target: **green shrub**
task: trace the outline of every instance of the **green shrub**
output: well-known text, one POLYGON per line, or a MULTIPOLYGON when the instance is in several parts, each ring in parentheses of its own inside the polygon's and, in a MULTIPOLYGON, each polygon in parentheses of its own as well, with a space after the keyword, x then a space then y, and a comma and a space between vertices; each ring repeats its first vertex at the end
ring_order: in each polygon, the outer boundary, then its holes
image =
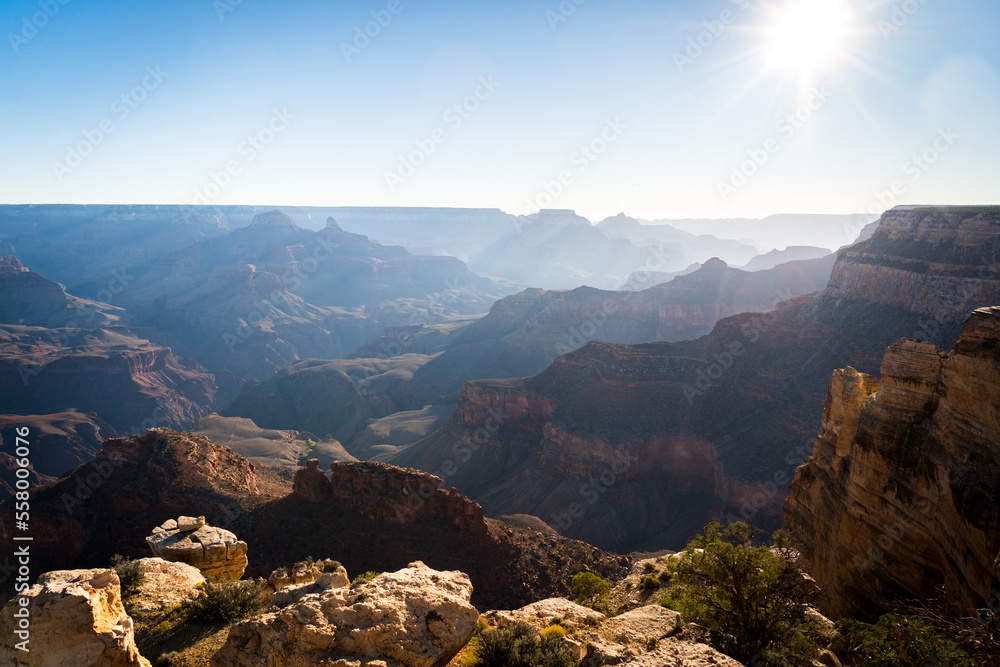
POLYGON ((189 618, 194 621, 205 623, 227 623, 234 622, 255 614, 261 610, 266 602, 263 598, 264 586, 260 581, 234 581, 224 580, 217 582, 206 582, 200 594, 190 599, 187 605, 189 618))
POLYGON ((937 667, 973 667, 980 664, 975 658, 961 650, 954 642, 947 639, 932 625, 914 617, 885 613, 874 626, 850 619, 842 619, 835 624, 850 647, 843 656, 844 665, 872 667, 907 667, 911 665, 933 665, 937 667))
MULTIPOLYGON (((473 667, 572 667, 576 664, 562 640, 553 636, 542 637, 528 624, 522 622, 496 629, 484 631, 481 636, 480 644, 476 649, 476 659, 473 667)), ((549 626, 556 629, 561 626, 549 626)))
POLYGON ((121 594, 123 599, 134 596, 138 591, 145 577, 145 571, 140 561, 125 557, 115 553, 111 560, 112 565, 119 577, 121 586, 121 594))
POLYGON ((571 588, 574 596, 578 601, 587 600, 597 596, 604 598, 608 597, 612 588, 610 583, 594 574, 589 572, 580 572, 573 577, 571 581, 571 588))
MULTIPOLYGON (((669 596, 659 602, 680 612, 686 621, 700 624, 709 629, 732 635, 736 640, 736 659, 748 664, 781 666, 806 665, 818 654, 818 649, 798 630, 794 608, 805 599, 805 591, 794 565, 783 550, 775 551, 766 546, 755 546, 753 541, 758 531, 748 524, 737 522, 725 527, 714 522, 706 526, 704 535, 698 535, 668 566, 675 584, 669 596)), ((780 530, 775 536, 776 542, 781 542, 780 530)))
POLYGON ((323 572, 328 573, 336 571, 343 566, 339 561, 331 560, 326 560, 323 564, 323 572))
POLYGON ((372 581, 379 573, 374 571, 367 571, 367 572, 357 575, 351 583, 352 586, 358 586, 358 585, 372 581))
POLYGON ((661 587, 661 582, 657 578, 648 575, 643 577, 640 581, 639 588, 643 590, 653 589, 657 589, 661 587))
POLYGON ((645 647, 647 651, 655 651, 658 647, 658 639, 654 637, 647 637, 645 640, 645 647))
POLYGON ((643 568, 644 572, 650 573, 655 571, 656 570, 656 566, 651 562, 645 562, 643 568))
POLYGON ((542 638, 548 637, 563 638, 566 634, 566 630, 560 625, 554 624, 548 626, 539 632, 542 638))
POLYGON ((170 627, 170 620, 164 620, 156 626, 150 629, 149 633, 156 635, 161 634, 167 631, 170 627))

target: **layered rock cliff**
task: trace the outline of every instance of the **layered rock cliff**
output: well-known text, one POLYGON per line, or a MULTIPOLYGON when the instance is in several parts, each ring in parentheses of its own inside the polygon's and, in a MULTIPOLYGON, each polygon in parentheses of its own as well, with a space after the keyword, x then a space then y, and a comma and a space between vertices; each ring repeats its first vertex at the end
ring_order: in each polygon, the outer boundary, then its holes
POLYGON ((153 426, 187 427, 193 425, 215 400, 216 379, 195 363, 176 356, 171 349, 152 342, 124 326, 124 311, 107 304, 81 299, 67 293, 63 286, 25 268, 13 257, 0 264, 0 403, 5 413, 31 415, 69 411, 93 412, 120 432, 135 432, 153 426))
POLYGON ((948 355, 929 343, 904 338, 888 348, 881 364, 881 380, 859 373, 851 367, 833 372, 821 429, 809 462, 797 471, 785 505, 785 526, 800 544, 806 567, 828 594, 827 610, 834 615, 866 614, 890 601, 946 597, 966 609, 986 606, 996 592, 997 572, 995 560, 1000 550, 1000 427, 1000 307, 974 310, 953 350, 948 355))
POLYGON ((889 210, 871 238, 839 252, 828 288, 819 294, 788 299, 771 311, 741 314, 719 320, 710 334, 695 340, 628 345, 594 342, 561 357, 533 378, 500 382, 479 381, 468 384, 449 424, 390 461, 436 474, 482 504, 488 516, 523 513, 539 516, 567 534, 607 548, 682 547, 709 518, 751 519, 769 530, 780 525, 781 499, 798 465, 808 458, 832 370, 850 364, 862 372, 875 373, 886 348, 902 336, 921 338, 946 348, 954 344, 968 311, 1000 300, 1000 207, 948 207, 889 210), (625 452, 643 462, 619 473, 604 467, 625 452), (477 422, 472 415, 499 412, 491 427, 477 422), (503 413, 502 406, 520 403, 533 409, 503 413))

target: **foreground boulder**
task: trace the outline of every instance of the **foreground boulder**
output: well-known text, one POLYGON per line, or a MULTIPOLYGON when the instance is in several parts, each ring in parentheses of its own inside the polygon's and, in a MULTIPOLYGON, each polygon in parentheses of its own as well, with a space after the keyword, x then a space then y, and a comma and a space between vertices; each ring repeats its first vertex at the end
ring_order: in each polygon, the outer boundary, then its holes
POLYGON ((40 576, 37 583, 20 596, 16 596, 4 606, 0 620, 0 663, 7 665, 21 665, 38 666, 59 665, 115 667, 150 667, 150 662, 141 656, 135 643, 133 623, 122 605, 119 577, 113 569, 51 571, 40 576), (20 628, 14 613, 27 608, 29 622, 28 651, 17 650, 16 644, 23 639, 14 632, 20 628), (27 597, 30 601, 26 607, 21 605, 20 597, 27 597))
POLYGON ((466 574, 455 571, 435 571, 418 561, 395 573, 383 573, 367 583, 352 587, 334 587, 306 595, 291 605, 243 622, 233 627, 224 646, 213 656, 211 664, 217 666, 263 666, 302 667, 318 664, 348 666, 370 665, 374 667, 434 667, 447 664, 470 639, 477 626, 479 613, 471 604, 472 586, 466 574))
POLYGON ((129 599, 130 608, 133 613, 148 615, 162 613, 177 604, 184 603, 205 579, 200 570, 193 566, 179 562, 171 562, 158 558, 143 558, 138 561, 143 571, 143 578, 136 591, 129 599))
POLYGON ((661 647, 625 663, 622 667, 662 667, 668 665, 672 667, 744 667, 742 663, 704 644, 682 641, 670 641, 661 647))
POLYGON ((182 517, 176 520, 171 519, 154 529, 153 533, 145 539, 155 557, 168 561, 186 563, 199 569, 205 578, 226 579, 237 580, 241 578, 248 563, 246 543, 237 539, 233 532, 206 524, 203 517, 182 517))

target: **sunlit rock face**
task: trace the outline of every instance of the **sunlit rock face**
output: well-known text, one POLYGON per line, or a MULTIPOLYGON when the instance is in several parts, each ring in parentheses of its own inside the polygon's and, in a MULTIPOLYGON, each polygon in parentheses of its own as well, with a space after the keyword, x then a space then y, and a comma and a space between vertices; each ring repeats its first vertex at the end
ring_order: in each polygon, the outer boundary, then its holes
POLYGON ((834 372, 823 417, 823 431, 817 439, 811 460, 798 470, 785 505, 785 525, 801 544, 807 568, 829 595, 827 611, 835 615, 867 613, 889 599, 939 598, 942 587, 950 599, 968 608, 986 605, 996 578, 995 561, 1000 546, 1000 418, 1000 307, 976 309, 965 323, 962 336, 948 355, 928 343, 905 339, 890 346, 883 359, 880 381, 849 368, 834 372))

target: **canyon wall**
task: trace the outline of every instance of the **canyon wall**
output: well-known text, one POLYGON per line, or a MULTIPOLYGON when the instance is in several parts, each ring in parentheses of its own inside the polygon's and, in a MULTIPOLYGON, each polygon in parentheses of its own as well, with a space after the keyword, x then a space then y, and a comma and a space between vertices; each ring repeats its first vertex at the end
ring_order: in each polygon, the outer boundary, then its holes
POLYGON ((798 470, 785 505, 785 526, 801 546, 806 567, 827 593, 826 610, 836 616, 867 613, 894 600, 942 598, 942 594, 965 609, 985 606, 996 591, 996 560, 1000 546, 1000 344, 1000 306, 974 310, 953 350, 947 355, 932 344, 904 338, 888 348, 881 364, 881 381, 848 368, 833 372, 821 428, 810 461, 798 470))

